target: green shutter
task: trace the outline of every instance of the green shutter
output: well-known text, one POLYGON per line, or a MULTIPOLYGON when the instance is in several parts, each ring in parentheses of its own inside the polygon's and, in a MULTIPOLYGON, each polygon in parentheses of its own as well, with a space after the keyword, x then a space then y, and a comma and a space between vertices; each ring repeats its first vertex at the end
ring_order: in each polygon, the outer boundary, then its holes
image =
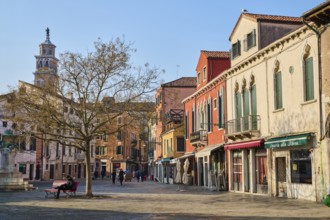
POLYGON ((305 101, 308 101, 314 99, 314 88, 313 71, 313 57, 312 57, 305 59, 305 101))
POLYGON ((257 111, 257 107, 256 90, 256 85, 253 85, 251 91, 251 107, 252 123, 252 128, 253 130, 257 130, 258 125, 257 122, 258 124, 257 111))
POLYGON ((277 72, 279 73, 275 73, 274 77, 276 78, 274 80, 275 84, 275 109, 279 109, 283 107, 282 100, 282 85, 281 72, 277 72))
POLYGON ((238 91, 236 94, 236 110, 235 108, 236 112, 236 132, 240 132, 241 130, 241 120, 240 122, 242 114, 241 101, 241 95, 238 91))

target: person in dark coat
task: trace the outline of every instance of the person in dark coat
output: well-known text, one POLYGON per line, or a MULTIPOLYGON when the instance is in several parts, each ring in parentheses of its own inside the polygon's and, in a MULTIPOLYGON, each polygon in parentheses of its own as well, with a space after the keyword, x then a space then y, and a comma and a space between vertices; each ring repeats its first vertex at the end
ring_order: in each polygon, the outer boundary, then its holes
POLYGON ((102 169, 101 174, 102 180, 103 180, 106 173, 105 169, 102 169))
POLYGON ((138 169, 135 173, 135 175, 137 179, 138 183, 140 179, 140 171, 138 169))
POLYGON ((94 172, 94 179, 96 180, 98 177, 98 171, 96 169, 94 172))
POLYGON ((114 171, 111 173, 112 183, 115 184, 116 176, 116 171, 114 171))
POLYGON ((122 184, 124 179, 124 175, 125 173, 121 167, 118 175, 121 186, 122 184))
POLYGON ((140 173, 141 181, 142 183, 144 180, 145 175, 143 169, 140 173))
POLYGON ((66 183, 63 184, 55 188, 59 191, 57 191, 57 195, 56 198, 59 199, 60 191, 63 190, 68 190, 73 189, 74 185, 75 182, 74 182, 73 178, 69 175, 67 175, 66 178, 67 179, 66 183))

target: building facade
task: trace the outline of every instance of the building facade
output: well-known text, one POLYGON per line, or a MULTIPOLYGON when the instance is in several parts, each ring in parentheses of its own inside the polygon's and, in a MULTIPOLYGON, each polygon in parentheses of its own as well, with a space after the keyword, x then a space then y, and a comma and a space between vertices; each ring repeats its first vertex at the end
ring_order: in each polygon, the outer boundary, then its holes
MULTIPOLYGON (((224 136, 225 132, 224 128, 224 124, 226 116, 225 108, 225 78, 222 77, 222 72, 230 67, 230 56, 229 52, 215 51, 209 51, 201 50, 196 70, 197 80, 197 91, 183 100, 185 112, 185 131, 186 155, 193 154, 189 157, 192 170, 188 170, 188 174, 191 174, 194 184, 205 187, 221 189, 226 189, 226 169, 225 154, 223 147, 225 140, 224 136)), ((186 156, 179 158, 183 161, 186 160, 186 156)))

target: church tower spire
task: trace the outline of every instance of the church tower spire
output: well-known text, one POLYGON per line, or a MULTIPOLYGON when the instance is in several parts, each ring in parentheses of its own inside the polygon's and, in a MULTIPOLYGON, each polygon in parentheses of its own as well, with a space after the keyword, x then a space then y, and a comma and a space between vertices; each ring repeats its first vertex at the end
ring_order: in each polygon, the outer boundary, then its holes
POLYGON ((42 43, 39 46, 39 55, 35 55, 36 61, 36 70, 34 73, 35 78, 34 79, 34 85, 42 87, 43 86, 53 86, 55 89, 58 81, 57 66, 58 68, 58 60, 55 56, 55 50, 56 46, 50 42, 50 31, 48 27, 46 29, 46 40, 42 43))

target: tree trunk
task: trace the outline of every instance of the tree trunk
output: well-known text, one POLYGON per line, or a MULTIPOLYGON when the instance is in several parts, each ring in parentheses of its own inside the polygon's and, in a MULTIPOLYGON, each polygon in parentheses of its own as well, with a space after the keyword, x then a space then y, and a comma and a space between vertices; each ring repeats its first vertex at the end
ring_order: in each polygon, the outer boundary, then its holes
POLYGON ((86 143, 86 150, 85 154, 86 162, 86 196, 89 197, 93 197, 92 188, 92 184, 91 167, 91 163, 90 148, 89 143, 86 143))

